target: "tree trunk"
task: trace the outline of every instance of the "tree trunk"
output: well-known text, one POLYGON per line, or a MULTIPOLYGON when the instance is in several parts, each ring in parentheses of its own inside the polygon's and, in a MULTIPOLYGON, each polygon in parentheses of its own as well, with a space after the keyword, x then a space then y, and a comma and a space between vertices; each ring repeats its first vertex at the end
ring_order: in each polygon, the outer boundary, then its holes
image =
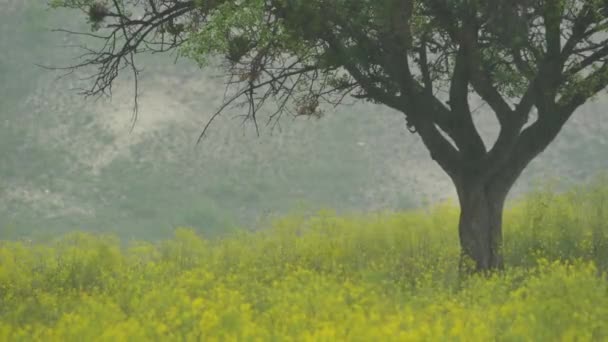
POLYGON ((499 269, 503 268, 502 245, 502 219, 505 199, 509 189, 503 189, 499 187, 483 184, 468 185, 460 187, 458 192, 461 211, 459 223, 459 235, 462 253, 460 266, 462 271, 467 272, 499 269))

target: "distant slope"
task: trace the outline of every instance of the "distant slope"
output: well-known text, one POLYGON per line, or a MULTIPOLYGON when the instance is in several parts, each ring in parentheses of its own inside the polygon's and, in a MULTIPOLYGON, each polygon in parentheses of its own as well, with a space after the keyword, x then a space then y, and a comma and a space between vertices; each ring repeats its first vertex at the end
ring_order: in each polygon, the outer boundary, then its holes
MULTIPOLYGON (((49 11, 38 1, 1 0, 0 5, 0 80, 0 115, 0 238, 34 233, 41 238, 64 230, 85 229, 116 232, 124 237, 163 237, 175 226, 191 226, 212 233, 238 225, 252 227, 263 217, 288 211, 333 208, 342 211, 390 209, 401 209, 452 197, 454 193, 449 180, 431 160, 417 137, 408 133, 402 116, 385 108, 366 104, 340 108, 319 120, 283 119, 280 130, 263 130, 261 137, 256 137, 252 128, 229 114, 222 117, 202 145, 195 145, 195 140, 211 110, 220 103, 223 85, 217 70, 201 72, 185 61, 174 65, 168 56, 157 58, 146 57, 140 116, 134 130, 130 134, 132 89, 128 77, 118 81, 113 100, 84 100, 68 88, 83 86, 74 77, 56 81, 56 74, 35 67, 34 63, 59 65, 69 63, 76 51, 62 46, 74 43, 60 34, 47 32, 48 28, 61 26, 73 19, 73 14, 49 11)), ((556 142, 530 167, 514 193, 521 193, 536 181, 558 177, 568 183, 577 183, 608 167, 608 126, 604 102, 583 108, 556 142)), ((485 134, 491 141, 492 117, 482 109, 477 116, 485 134)))

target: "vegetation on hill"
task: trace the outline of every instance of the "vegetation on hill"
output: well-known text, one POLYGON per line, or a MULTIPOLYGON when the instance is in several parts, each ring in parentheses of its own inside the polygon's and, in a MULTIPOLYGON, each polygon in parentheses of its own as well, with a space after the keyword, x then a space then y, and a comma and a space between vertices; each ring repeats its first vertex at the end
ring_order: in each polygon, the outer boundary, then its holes
POLYGON ((504 272, 460 278, 457 272, 458 245, 454 225, 458 210, 449 202, 427 211, 340 216, 325 211, 311 217, 294 215, 271 221, 269 229, 254 233, 240 233, 224 238, 205 238, 188 229, 177 229, 174 238, 156 243, 132 241, 126 245, 113 236, 74 233, 47 243, 1 241, 0 251, 0 340, 21 341, 117 341, 138 340, 189 341, 323 341, 418 340, 507 341, 606 340, 608 336, 608 183, 599 181, 561 194, 551 191, 536 192, 509 208, 506 217, 505 257, 509 266, 504 272))
MULTIPOLYGON (((375 106, 358 104, 335 111, 329 110, 321 120, 284 120, 280 129, 262 128, 261 136, 256 139, 254 130, 229 114, 216 124, 211 137, 203 145, 194 145, 202 124, 221 98, 224 86, 216 73, 204 73, 181 60, 174 66, 172 58, 146 58, 139 121, 131 134, 131 85, 126 79, 116 85, 112 100, 81 99, 70 88, 82 86, 76 77, 54 80, 59 75, 38 68, 35 64, 60 65, 71 60, 74 42, 48 30, 65 24, 84 29, 84 18, 77 19, 70 13, 49 11, 45 2, 29 0, 0 0, 0 80, 0 117, 0 238, 26 237, 44 241, 67 231, 79 230, 114 233, 122 238, 153 239, 170 237, 174 226, 190 226, 207 235, 220 234, 234 227, 298 209, 312 211, 329 207, 340 213, 403 209, 421 206, 454 196, 449 180, 432 162, 421 143, 405 129, 405 122, 397 113, 375 106)), ((608 124, 599 117, 605 113, 605 101, 600 97, 597 104, 587 106, 567 126, 563 135, 531 166, 517 186, 514 198, 526 192, 541 179, 556 178, 566 186, 583 182, 608 166, 608 124)), ((491 142, 495 135, 485 106, 476 107, 475 119, 480 125, 485 140, 491 142)))

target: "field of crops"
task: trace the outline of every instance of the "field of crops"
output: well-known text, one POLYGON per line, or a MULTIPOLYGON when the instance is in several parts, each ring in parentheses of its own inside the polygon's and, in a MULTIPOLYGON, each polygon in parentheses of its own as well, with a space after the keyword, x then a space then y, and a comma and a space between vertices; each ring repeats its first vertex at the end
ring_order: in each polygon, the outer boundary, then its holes
POLYGON ((306 217, 295 215, 271 222, 265 231, 232 235, 221 239, 206 239, 187 229, 177 229, 173 239, 156 243, 137 241, 123 242, 109 236, 74 233, 51 242, 0 241, 0 341, 10 341, 418 341, 441 340, 480 341, 565 341, 608 340, 608 186, 597 183, 565 193, 539 192, 511 205, 506 215, 505 249, 506 271, 490 276, 458 277, 457 209, 452 203, 414 212, 341 216, 326 212, 306 217))

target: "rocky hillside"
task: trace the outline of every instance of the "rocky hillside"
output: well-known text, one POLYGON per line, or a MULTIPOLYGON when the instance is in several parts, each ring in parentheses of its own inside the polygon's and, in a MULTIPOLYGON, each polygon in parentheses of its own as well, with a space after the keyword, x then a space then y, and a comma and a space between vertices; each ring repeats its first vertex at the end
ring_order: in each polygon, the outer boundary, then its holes
MULTIPOLYGON (((118 80, 112 99, 83 99, 72 89, 84 85, 74 76, 57 80, 57 74, 38 68, 36 64, 67 65, 76 54, 71 38, 47 30, 64 24, 82 25, 72 14, 50 11, 39 1, 0 0, 0 220, 0 238, 33 234, 41 239, 64 230, 83 229, 114 232, 124 237, 157 237, 167 235, 175 226, 193 226, 210 234, 240 226, 254 228, 266 217, 287 212, 333 208, 340 211, 395 210, 430 203, 455 196, 449 180, 431 160, 417 137, 408 133, 402 116, 385 108, 366 104, 340 107, 318 120, 284 118, 277 129, 266 128, 258 138, 253 128, 230 113, 220 119, 202 145, 194 144, 203 124, 221 100, 223 81, 218 70, 201 71, 187 61, 174 62, 171 57, 144 58, 145 68, 139 118, 131 133, 132 85, 128 77, 118 80)), ((606 100, 603 96, 581 110, 558 139, 527 171, 514 192, 514 196, 547 179, 557 179, 567 184, 580 182, 608 168, 608 125, 605 114, 606 100)), ((478 122, 489 142, 493 139, 495 126, 492 117, 482 106, 477 112, 478 122)))

